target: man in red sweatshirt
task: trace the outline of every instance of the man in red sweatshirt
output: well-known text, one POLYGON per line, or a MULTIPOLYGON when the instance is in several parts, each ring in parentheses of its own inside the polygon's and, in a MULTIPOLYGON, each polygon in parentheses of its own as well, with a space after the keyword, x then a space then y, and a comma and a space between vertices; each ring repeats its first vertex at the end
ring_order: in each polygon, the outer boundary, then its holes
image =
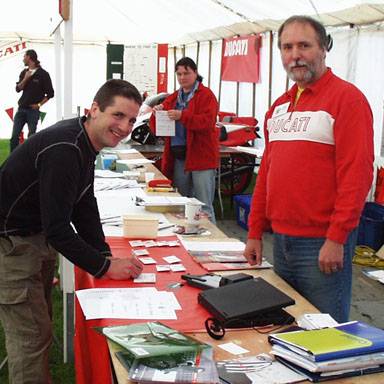
POLYGON ((373 122, 371 109, 364 95, 353 85, 335 76, 325 63, 326 52, 330 49, 331 39, 321 24, 312 18, 304 16, 293 16, 284 22, 278 32, 278 42, 283 65, 290 79, 295 82, 292 88, 277 99, 267 113, 264 126, 266 145, 253 196, 248 224, 250 229, 245 254, 250 264, 260 264, 262 257, 262 234, 270 226, 274 233, 273 251, 275 271, 322 312, 330 314, 339 322, 348 320, 351 298, 352 260, 357 234, 356 229, 365 200, 372 183, 373 167, 373 122))

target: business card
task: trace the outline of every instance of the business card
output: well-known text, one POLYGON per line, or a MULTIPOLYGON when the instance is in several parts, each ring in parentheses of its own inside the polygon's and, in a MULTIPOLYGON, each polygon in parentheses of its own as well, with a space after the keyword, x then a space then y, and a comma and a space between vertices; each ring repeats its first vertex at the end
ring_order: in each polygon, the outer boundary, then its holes
POLYGON ((141 257, 137 259, 141 260, 139 261, 146 265, 155 264, 156 264, 156 260, 155 260, 151 257, 141 257))
POLYGON ((142 256, 149 255, 149 254, 148 250, 144 249, 140 249, 138 250, 132 250, 132 253, 136 256, 142 256))
POLYGON ((156 274, 154 273, 142 273, 132 281, 135 283, 155 283, 156 281, 156 274))
POLYGON ((170 267, 171 271, 175 272, 179 272, 186 271, 186 268, 181 264, 171 264, 170 267))
POLYGON ((169 265, 156 265, 156 270, 159 272, 164 272, 169 271, 171 270, 171 266, 169 265))
POLYGON ((175 263, 179 263, 181 261, 177 256, 171 255, 170 256, 166 256, 162 258, 168 263, 171 264, 175 263))

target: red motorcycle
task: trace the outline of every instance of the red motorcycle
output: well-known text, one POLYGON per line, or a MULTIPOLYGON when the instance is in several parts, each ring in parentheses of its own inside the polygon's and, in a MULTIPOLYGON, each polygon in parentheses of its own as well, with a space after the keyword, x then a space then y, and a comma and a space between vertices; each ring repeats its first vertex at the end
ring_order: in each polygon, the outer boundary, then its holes
MULTIPOLYGON (((228 156, 221 156, 220 181, 221 191, 223 195, 228 195, 239 194, 245 191, 252 180, 255 163, 255 156, 244 153, 234 152, 230 152, 228 156)), ((253 117, 239 117, 232 113, 219 112, 219 121, 216 126, 220 129, 220 145, 225 147, 248 146, 253 146, 254 140, 261 137, 256 133, 259 129, 257 126, 258 120, 253 117)))

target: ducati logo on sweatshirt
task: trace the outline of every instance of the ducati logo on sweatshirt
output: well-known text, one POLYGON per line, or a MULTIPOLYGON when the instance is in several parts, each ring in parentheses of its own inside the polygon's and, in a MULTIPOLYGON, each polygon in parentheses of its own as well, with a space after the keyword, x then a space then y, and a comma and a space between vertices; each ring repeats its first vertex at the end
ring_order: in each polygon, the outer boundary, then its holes
POLYGON ((269 134, 269 141, 291 141, 295 140, 308 141, 327 144, 334 145, 334 136, 333 131, 334 119, 330 114, 324 111, 302 111, 300 112, 291 112, 270 118, 267 123, 267 127, 269 134))

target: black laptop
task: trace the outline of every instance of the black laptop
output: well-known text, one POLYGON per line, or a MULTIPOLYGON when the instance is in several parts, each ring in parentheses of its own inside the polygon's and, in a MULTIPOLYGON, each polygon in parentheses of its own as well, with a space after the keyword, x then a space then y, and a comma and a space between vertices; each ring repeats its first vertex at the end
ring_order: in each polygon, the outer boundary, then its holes
POLYGON ((255 278, 200 292, 198 296, 198 302, 202 305, 218 320, 226 327, 239 326, 243 322, 245 326, 253 325, 276 324, 275 319, 279 318, 283 313, 287 313, 281 309, 296 303, 293 299, 261 278, 255 278))

